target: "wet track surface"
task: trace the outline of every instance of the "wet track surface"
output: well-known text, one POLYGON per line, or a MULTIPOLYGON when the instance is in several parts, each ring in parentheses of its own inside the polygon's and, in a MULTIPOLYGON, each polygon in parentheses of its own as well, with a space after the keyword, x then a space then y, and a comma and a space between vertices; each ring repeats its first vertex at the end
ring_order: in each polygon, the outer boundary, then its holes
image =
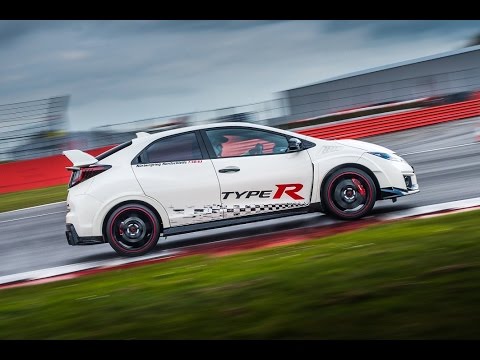
MULTIPOLYGON (((443 202, 466 199, 480 196, 480 141, 476 142, 474 133, 476 128, 480 126, 480 119, 468 119, 363 139, 367 141, 388 147, 396 151, 406 159, 415 168, 420 186, 420 193, 399 199, 394 205, 390 200, 377 202, 373 211, 373 215, 443 202)), ((65 202, 40 207, 0 214, 0 276, 83 262, 119 258, 108 244, 101 245, 72 247, 67 244, 65 236, 65 202)), ((337 221, 321 214, 308 214, 267 221, 169 237, 166 241, 162 238, 154 252, 160 253, 167 249, 210 241, 216 241, 280 231, 288 229, 332 224, 337 221)))

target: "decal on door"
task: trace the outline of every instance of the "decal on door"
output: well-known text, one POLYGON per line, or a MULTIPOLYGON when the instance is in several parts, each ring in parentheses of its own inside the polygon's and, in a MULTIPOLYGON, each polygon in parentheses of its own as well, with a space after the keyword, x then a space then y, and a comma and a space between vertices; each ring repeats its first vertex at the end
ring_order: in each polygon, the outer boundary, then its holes
POLYGON ((172 161, 157 163, 156 163, 136 164, 136 167, 154 167, 172 165, 178 165, 195 164, 202 163, 203 160, 189 160, 187 161, 172 161))
POLYGON ((294 203, 290 203, 274 204, 270 203, 250 205, 236 205, 238 204, 228 205, 225 204, 221 205, 207 205, 203 207, 190 206, 186 208, 175 208, 172 206, 167 209, 170 217, 171 226, 180 226, 195 223, 199 223, 218 220, 240 216, 245 216, 280 211, 305 207, 310 204, 306 202, 296 202, 294 203))
POLYGON ((241 216, 248 215, 268 212, 305 207, 309 205, 309 204, 305 202, 300 203, 295 203, 269 204, 243 205, 233 205, 225 206, 224 210, 226 214, 224 216, 228 217, 243 215, 241 216))
POLYGON ((297 194, 303 187, 303 184, 280 184, 278 185, 274 185, 278 188, 275 190, 255 190, 239 192, 235 191, 222 192, 222 199, 238 199, 261 198, 268 198, 277 199, 289 197, 294 200, 305 200, 301 195, 297 194))
POLYGON ((220 204, 222 205, 214 204, 201 206, 193 205, 186 206, 185 208, 179 208, 172 205, 168 207, 171 226, 180 226, 190 224, 219 220, 234 217, 251 215, 305 207, 309 205, 309 201, 298 201, 306 199, 297 193, 303 189, 303 184, 277 184, 276 189, 266 190, 228 191, 222 192, 221 199, 233 201, 240 200, 244 201, 249 199, 258 203, 258 199, 266 199, 260 204, 220 204), (296 200, 286 203, 279 203, 275 201, 281 199, 296 200))
POLYGON ((222 205, 213 204, 211 205, 205 205, 201 207, 193 205, 182 208, 178 208, 173 206, 169 206, 167 211, 169 215, 171 226, 179 226, 197 223, 200 223, 224 219, 223 218, 223 214, 219 214, 222 212, 222 205))

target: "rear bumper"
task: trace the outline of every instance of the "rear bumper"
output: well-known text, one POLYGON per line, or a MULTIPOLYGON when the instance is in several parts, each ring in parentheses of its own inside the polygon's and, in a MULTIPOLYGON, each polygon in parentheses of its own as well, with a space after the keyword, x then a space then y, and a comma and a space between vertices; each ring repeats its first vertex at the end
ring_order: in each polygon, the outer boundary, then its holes
POLYGON ((73 246, 80 245, 92 245, 105 243, 104 239, 100 236, 92 237, 79 237, 77 233, 73 224, 68 224, 67 222, 66 227, 66 236, 68 244, 73 246))

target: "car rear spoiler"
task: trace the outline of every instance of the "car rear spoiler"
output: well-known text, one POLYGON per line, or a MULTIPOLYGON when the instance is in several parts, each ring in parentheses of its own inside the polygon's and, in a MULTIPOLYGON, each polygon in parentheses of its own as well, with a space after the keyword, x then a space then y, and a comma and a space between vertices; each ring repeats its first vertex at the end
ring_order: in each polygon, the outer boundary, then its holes
POLYGON ((74 167, 67 167, 67 169, 77 168, 82 167, 87 167, 94 164, 98 162, 96 158, 91 155, 80 150, 66 150, 68 151, 63 151, 63 155, 64 155, 72 162, 73 166, 74 167))

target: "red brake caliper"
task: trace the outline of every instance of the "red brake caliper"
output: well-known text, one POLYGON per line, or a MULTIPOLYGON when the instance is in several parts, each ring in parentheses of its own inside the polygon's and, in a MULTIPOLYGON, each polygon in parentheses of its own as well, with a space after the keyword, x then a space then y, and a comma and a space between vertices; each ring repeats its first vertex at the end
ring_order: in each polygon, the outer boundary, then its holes
POLYGON ((364 198, 366 194, 366 191, 362 184, 361 183, 358 179, 352 178, 352 182, 354 183, 357 188, 358 191, 364 198))

